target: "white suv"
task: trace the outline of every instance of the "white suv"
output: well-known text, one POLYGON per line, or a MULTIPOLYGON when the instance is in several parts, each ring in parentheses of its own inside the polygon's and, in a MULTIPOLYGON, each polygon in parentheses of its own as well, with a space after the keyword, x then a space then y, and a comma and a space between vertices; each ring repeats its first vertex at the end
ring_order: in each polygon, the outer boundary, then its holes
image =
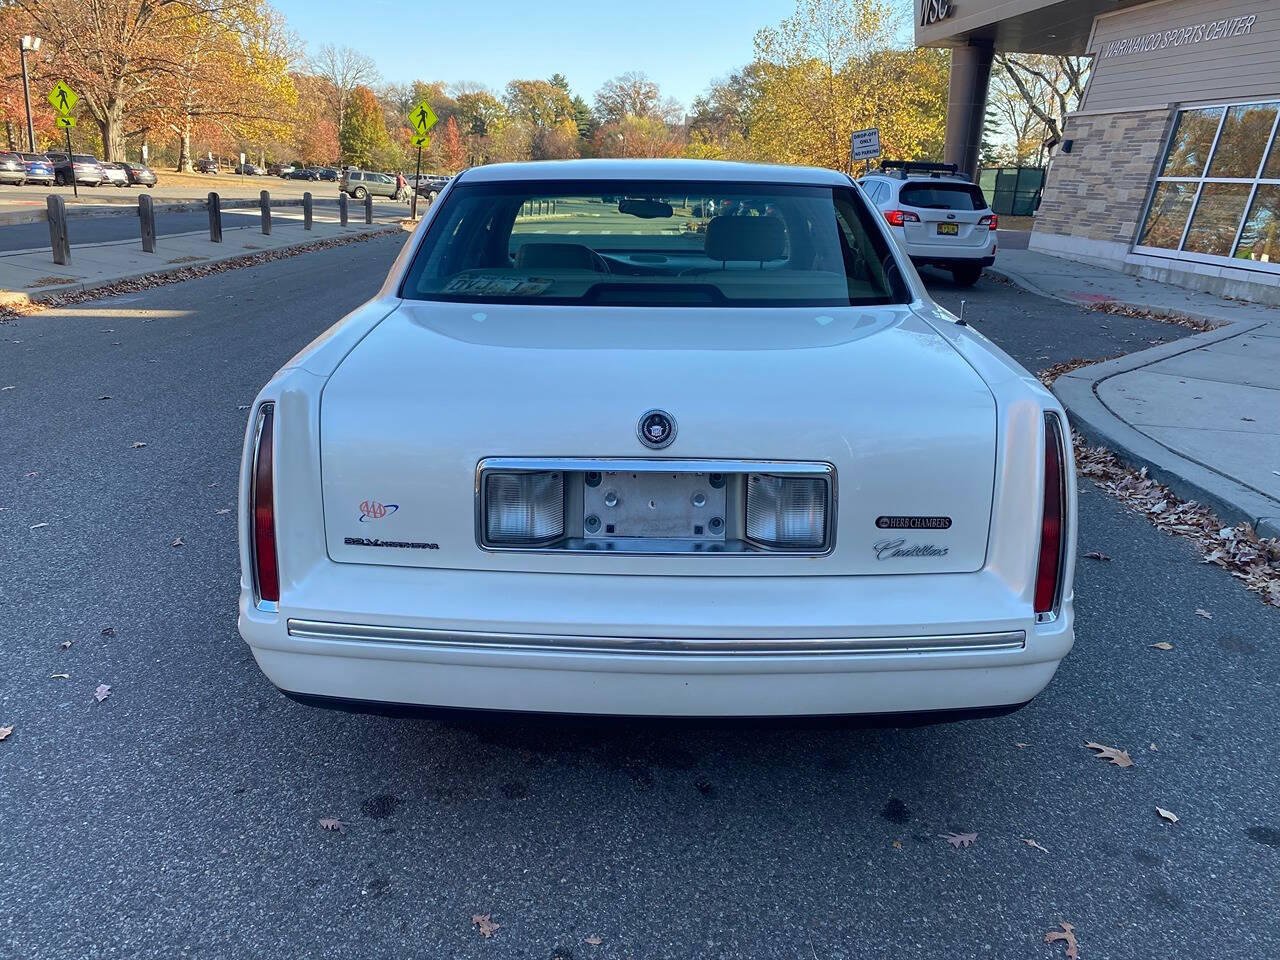
POLYGON ((994 263, 997 245, 998 218, 990 208, 980 188, 957 173, 957 166, 950 164, 885 161, 878 170, 863 177, 858 181, 873 204, 883 213, 892 233, 915 264, 937 266, 950 271, 958 285, 971 286, 977 281, 984 267, 994 263))

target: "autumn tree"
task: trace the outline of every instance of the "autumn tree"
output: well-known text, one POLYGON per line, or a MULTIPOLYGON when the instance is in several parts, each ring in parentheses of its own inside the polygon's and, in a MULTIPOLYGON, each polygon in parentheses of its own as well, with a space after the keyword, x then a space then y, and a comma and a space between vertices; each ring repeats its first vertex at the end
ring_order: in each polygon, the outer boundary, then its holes
POLYGON ((641 118, 656 118, 669 122, 678 121, 682 112, 680 104, 671 98, 664 98, 657 84, 641 71, 630 71, 605 82, 595 94, 595 110, 600 124, 615 124, 628 117, 641 118))
POLYGON ((326 80, 332 97, 331 104, 335 122, 340 131, 344 128, 348 106, 357 89, 363 86, 368 87, 377 82, 378 72, 375 63, 371 58, 350 47, 325 44, 311 61, 311 71, 326 80))
POLYGON ((372 91, 367 86, 357 86, 352 92, 346 105, 343 124, 340 130, 339 139, 342 158, 361 167, 369 167, 385 155, 389 144, 388 134, 381 106, 372 91))
POLYGON ((996 56, 997 82, 1006 81, 1022 99, 1022 107, 1043 125, 1047 139, 1055 143, 1060 140, 1067 116, 1082 100, 1090 63, 1089 58, 1051 55, 1019 54, 1001 54, 996 56))
POLYGON ((451 172, 461 171, 466 166, 466 152, 460 135, 456 117, 451 115, 444 123, 444 129, 439 139, 441 153, 445 168, 451 172))

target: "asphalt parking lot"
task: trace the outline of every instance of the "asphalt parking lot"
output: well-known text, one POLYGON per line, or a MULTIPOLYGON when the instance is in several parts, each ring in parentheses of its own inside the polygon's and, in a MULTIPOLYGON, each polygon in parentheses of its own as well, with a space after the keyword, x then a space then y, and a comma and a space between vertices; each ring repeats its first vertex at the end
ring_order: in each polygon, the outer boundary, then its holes
MULTIPOLYGON (((932 727, 866 728, 838 722, 713 723, 557 722, 502 718, 396 720, 311 710, 283 699, 260 674, 236 631, 235 481, 246 409, 259 387, 295 351, 378 287, 402 240, 394 236, 0 323, 0 614, 8 628, 0 680, 0 724, 15 728, 0 747, 0 958, 556 958, 1058 958, 1065 949, 1042 939, 1063 921, 1075 926, 1081 958, 1263 958, 1280 954, 1280 801, 1274 755, 1280 735, 1280 613, 1082 480, 1076 648, 1043 695, 1012 716, 932 727), (1128 749, 1135 764, 1123 770, 1093 756, 1086 740, 1128 749), (489 939, 471 924, 474 914, 500 925, 489 939), (954 848, 942 835, 977 833, 971 846, 954 848), (344 833, 321 830, 320 818, 341 819, 344 833)), ((1082 310, 986 280, 968 291, 931 272, 925 278, 947 307, 966 299, 968 321, 1034 371, 1067 359, 1123 353, 1189 332, 1173 325, 1082 310)))

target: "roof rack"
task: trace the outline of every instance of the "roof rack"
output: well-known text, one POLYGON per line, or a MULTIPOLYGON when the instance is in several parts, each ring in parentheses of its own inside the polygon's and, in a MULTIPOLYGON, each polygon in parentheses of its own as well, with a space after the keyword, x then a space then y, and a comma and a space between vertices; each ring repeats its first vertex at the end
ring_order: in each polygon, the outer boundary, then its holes
POLYGON ((957 164, 920 161, 886 160, 880 163, 879 168, 881 172, 905 179, 913 173, 925 173, 935 178, 940 178, 944 175, 951 176, 959 176, 959 168, 957 164))

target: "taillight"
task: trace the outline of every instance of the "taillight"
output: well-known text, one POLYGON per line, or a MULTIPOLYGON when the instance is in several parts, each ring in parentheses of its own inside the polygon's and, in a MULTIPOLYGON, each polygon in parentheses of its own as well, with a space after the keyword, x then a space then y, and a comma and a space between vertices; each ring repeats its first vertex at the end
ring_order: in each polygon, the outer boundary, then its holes
POLYGON ((994 231, 998 229, 998 215, 993 214, 991 215, 985 215, 980 218, 979 223, 980 226, 987 225, 989 229, 994 231))
POLYGON ((1044 481, 1041 535, 1035 588, 1034 609, 1038 619, 1049 620, 1056 614, 1061 598, 1064 567, 1067 498, 1065 449, 1061 423, 1056 415, 1046 414, 1044 418, 1044 481))
POLYGON ((899 227, 903 226, 905 222, 920 222, 919 216, 913 212, 901 210, 891 210, 885 212, 885 217, 888 223, 892 226, 899 227))
POLYGON ((274 516, 273 477, 273 426, 274 404, 265 404, 260 408, 254 448, 250 505, 253 533, 253 569, 257 596, 264 601, 279 602, 279 583, 274 516))

